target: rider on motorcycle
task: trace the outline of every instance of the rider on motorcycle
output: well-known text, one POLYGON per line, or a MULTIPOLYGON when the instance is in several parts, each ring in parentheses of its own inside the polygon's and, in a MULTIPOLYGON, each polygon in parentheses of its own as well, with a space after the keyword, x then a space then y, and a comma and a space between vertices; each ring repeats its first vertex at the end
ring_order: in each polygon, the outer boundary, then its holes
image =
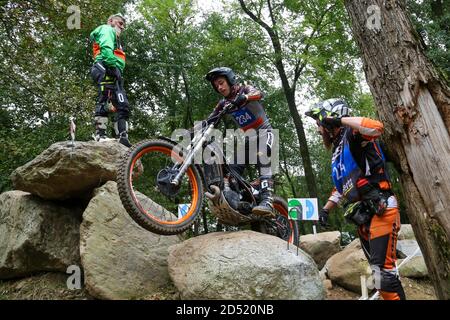
MULTIPOLYGON (((231 104, 232 108, 226 112, 232 116, 235 123, 244 131, 251 129, 255 130, 259 138, 259 146, 266 145, 266 155, 270 160, 271 150, 273 146, 274 137, 271 131, 272 127, 262 105, 263 94, 257 89, 249 85, 242 85, 238 83, 236 76, 232 69, 225 67, 218 67, 209 71, 205 77, 211 84, 216 92, 220 93, 224 97, 218 103, 208 119, 210 119, 217 115, 227 104, 231 104), (258 135, 260 129, 265 129, 266 134, 258 135)), ((252 213, 259 215, 271 215, 273 212, 273 183, 271 165, 269 161, 262 161, 262 153, 258 152, 257 166, 260 178, 260 195, 261 199, 258 205, 252 209, 252 213)), ((243 174, 246 164, 235 164, 230 166, 241 175, 243 174)), ((248 154, 248 145, 246 142, 245 151, 248 154)))

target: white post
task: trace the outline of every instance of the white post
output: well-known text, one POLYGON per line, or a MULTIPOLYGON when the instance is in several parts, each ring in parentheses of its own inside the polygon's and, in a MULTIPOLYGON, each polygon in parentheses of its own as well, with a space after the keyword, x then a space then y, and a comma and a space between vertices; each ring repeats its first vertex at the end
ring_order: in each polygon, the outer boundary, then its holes
POLYGON ((316 229, 316 225, 313 225, 313 234, 316 235, 317 233, 316 229))
POLYGON ((360 277, 361 281, 361 291, 362 295, 360 299, 361 300, 368 300, 368 290, 366 282, 366 277, 365 275, 361 275, 360 277))

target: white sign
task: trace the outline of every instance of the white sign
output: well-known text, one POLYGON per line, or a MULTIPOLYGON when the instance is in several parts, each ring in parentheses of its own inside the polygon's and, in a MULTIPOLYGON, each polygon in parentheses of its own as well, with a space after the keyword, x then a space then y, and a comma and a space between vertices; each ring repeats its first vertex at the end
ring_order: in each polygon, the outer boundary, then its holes
POLYGON ((184 216, 186 215, 190 208, 190 205, 192 204, 179 204, 178 207, 178 218, 180 219, 184 216))
POLYGON ((289 198, 288 200, 288 204, 290 215, 291 216, 294 214, 291 214, 291 210, 296 211, 297 213, 301 212, 302 214, 302 220, 314 220, 318 221, 319 216, 318 215, 318 203, 317 198, 289 198))

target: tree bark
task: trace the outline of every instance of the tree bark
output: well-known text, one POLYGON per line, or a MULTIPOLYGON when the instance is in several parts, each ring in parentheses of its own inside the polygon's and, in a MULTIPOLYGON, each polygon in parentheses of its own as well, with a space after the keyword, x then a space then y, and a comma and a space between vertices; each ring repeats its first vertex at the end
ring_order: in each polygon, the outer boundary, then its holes
POLYGON ((375 101, 380 119, 385 125, 385 141, 400 171, 409 218, 422 251, 437 295, 441 299, 450 299, 450 135, 450 89, 439 76, 431 63, 424 54, 424 49, 407 15, 405 2, 401 0, 346 0, 345 5, 351 19, 354 36, 360 48, 367 81, 375 101))

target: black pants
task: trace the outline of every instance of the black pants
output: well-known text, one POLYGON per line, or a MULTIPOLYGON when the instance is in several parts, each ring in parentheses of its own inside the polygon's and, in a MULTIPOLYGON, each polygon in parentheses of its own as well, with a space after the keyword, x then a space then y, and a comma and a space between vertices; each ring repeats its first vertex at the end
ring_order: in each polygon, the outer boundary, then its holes
POLYGON ((98 87, 98 93, 95 112, 95 116, 107 117, 113 111, 116 115, 116 121, 123 120, 128 121, 130 114, 130 109, 126 93, 123 87, 122 81, 118 81, 114 76, 108 74, 108 69, 103 70, 101 69, 102 65, 98 66, 98 61, 91 69, 91 76, 98 87), (112 102, 113 108, 109 108, 109 102, 112 102))
POLYGON ((398 208, 388 208, 382 216, 374 215, 368 223, 359 227, 358 232, 363 251, 376 277, 375 286, 385 300, 405 300, 405 294, 401 283, 395 271, 396 267, 396 252, 397 236, 400 229, 400 214, 398 208))
POLYGON ((264 130, 264 134, 261 134, 256 137, 245 137, 245 145, 240 145, 238 144, 234 154, 234 163, 230 165, 231 168, 242 176, 247 165, 252 164, 256 165, 260 179, 272 179, 271 156, 274 140, 273 133, 269 130, 264 130))

